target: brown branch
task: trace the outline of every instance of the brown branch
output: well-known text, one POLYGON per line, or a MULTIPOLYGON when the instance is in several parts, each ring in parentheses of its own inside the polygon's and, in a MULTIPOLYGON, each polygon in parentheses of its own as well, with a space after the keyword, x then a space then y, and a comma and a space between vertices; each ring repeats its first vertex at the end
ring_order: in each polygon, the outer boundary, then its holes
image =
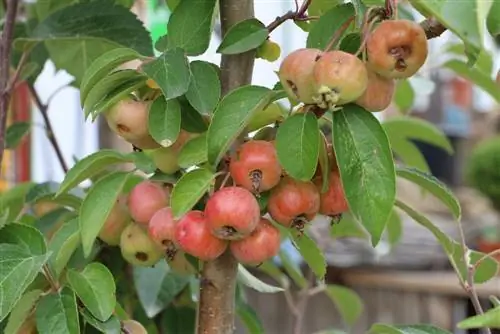
MULTIPOLYGON (((223 255, 213 261, 204 262, 200 287, 200 300, 198 305, 197 324, 197 334, 233 334, 235 324, 235 294, 238 263, 228 249, 223 255)), ((223 55, 221 61, 221 74, 222 94, 224 95, 238 87, 251 83, 255 54, 255 49, 242 54, 230 55, 223 55)), ((220 0, 220 11, 222 35, 226 34, 230 27, 243 20, 254 17, 254 9, 253 0, 220 0)))
POLYGON ((278 27, 285 22, 290 19, 304 21, 309 19, 313 19, 314 18, 309 18, 305 16, 305 14, 312 1, 313 0, 304 0, 304 1, 300 7, 295 10, 297 11, 290 11, 285 14, 281 16, 279 16, 272 22, 267 26, 269 33, 273 31, 278 27))
POLYGON ((48 114, 48 104, 43 104, 38 94, 35 89, 32 85, 28 85, 31 95, 33 100, 40 112, 43 118, 45 125, 46 135, 54 150, 61 167, 66 174, 69 170, 65 161, 59 144, 55 136, 48 114))
POLYGON ((10 77, 10 67, 11 51, 13 36, 14 26, 16 18, 18 5, 19 0, 11 0, 6 3, 6 12, 2 35, 0 41, 0 172, 1 172, 2 165, 5 146, 5 137, 7 118, 12 92, 9 81, 10 77))

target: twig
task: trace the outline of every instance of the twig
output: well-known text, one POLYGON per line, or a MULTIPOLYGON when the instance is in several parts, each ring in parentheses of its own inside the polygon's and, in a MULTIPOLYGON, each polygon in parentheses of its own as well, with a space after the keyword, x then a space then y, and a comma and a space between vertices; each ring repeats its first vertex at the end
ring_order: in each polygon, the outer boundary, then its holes
POLYGON ((10 88, 9 80, 10 76, 10 59, 14 28, 19 0, 11 0, 5 3, 6 8, 5 21, 4 20, 3 30, 0 42, 0 171, 1 173, 5 144, 5 137, 7 117, 12 91, 10 88))
POLYGON ((63 156, 62 151, 56 138, 48 115, 48 104, 43 104, 38 94, 33 86, 29 85, 29 89, 34 102, 41 113, 45 124, 46 132, 47 137, 53 148, 55 152, 61 167, 66 174, 68 171, 68 167, 65 161, 63 156))
POLYGON ((295 317, 295 321, 294 325, 293 334, 302 334, 303 325, 303 321, 305 316, 305 312, 309 299, 309 292, 311 288, 314 277, 313 271, 309 270, 307 279, 307 283, 299 293, 299 299, 296 307, 298 311, 295 317))
POLYGON ((59 284, 56 279, 55 280, 47 266, 48 265, 44 265, 42 270, 46 277, 51 287, 52 291, 56 292, 60 289, 59 284))
POLYGON ((23 67, 25 63, 28 58, 29 53, 27 52, 23 52, 20 59, 17 67, 11 79, 8 87, 8 91, 12 91, 15 87, 18 80, 22 71, 23 67))
POLYGON ((326 52, 330 50, 333 47, 340 37, 353 21, 355 17, 356 16, 352 16, 347 20, 346 20, 334 34, 330 40, 324 51, 326 52))
POLYGON ((304 21, 310 19, 309 17, 305 16, 305 14, 312 1, 313 0, 305 0, 302 4, 299 9, 297 2, 295 2, 296 4, 296 10, 294 11, 290 11, 285 14, 281 16, 279 16, 272 22, 267 26, 269 33, 273 31, 278 27, 285 22, 290 19, 304 21))

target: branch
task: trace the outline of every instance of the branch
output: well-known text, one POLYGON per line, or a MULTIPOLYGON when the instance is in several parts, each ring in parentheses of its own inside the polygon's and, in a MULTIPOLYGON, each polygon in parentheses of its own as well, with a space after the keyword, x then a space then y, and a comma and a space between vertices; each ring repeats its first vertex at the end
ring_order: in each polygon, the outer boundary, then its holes
POLYGON ((0 171, 1 171, 5 145, 5 137, 7 117, 12 91, 9 83, 10 75, 10 59, 13 36, 14 26, 16 18, 18 5, 19 0, 11 0, 6 3, 6 11, 2 34, 0 42, 0 171))
POLYGON ((38 94, 33 86, 29 85, 29 89, 33 100, 37 107, 40 111, 42 115, 45 125, 46 133, 47 137, 53 148, 59 161, 61 167, 66 174, 68 171, 68 167, 65 161, 63 156, 62 151, 56 138, 48 115, 48 104, 43 104, 38 94))
POLYGON ((297 11, 290 11, 285 14, 281 16, 279 16, 272 22, 267 26, 267 28, 269 32, 270 33, 286 21, 291 19, 296 20, 304 21, 310 19, 315 19, 311 17, 307 17, 305 13, 312 2, 312 0, 304 0, 304 1, 300 7, 295 10, 297 11))
MULTIPOLYGON (((200 300, 198 305, 197 324, 197 334, 230 334, 234 332, 236 282, 238 263, 229 250, 214 261, 204 262, 200 287, 200 300)), ((238 87, 251 83, 255 56, 255 49, 245 53, 234 55, 223 55, 221 61, 221 83, 223 96, 238 87)), ((222 35, 226 34, 230 27, 243 20, 254 17, 254 9, 253 0, 219 0, 222 35)))

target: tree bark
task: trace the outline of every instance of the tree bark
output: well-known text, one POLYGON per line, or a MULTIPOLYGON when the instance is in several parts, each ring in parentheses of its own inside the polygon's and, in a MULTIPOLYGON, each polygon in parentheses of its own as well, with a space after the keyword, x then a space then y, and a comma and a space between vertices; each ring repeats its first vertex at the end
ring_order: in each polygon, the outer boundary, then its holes
MULTIPOLYGON (((238 264, 229 250, 216 260, 204 263, 200 288, 200 301, 198 307, 197 334, 232 334, 235 329, 235 300, 236 280, 238 264)), ((223 55, 221 61, 221 74, 222 94, 224 95, 238 87, 251 83, 255 55, 255 51, 250 51, 243 54, 233 55, 223 55)), ((254 17, 254 11, 253 0, 219 0, 222 32, 223 37, 230 27, 243 20, 254 17)))

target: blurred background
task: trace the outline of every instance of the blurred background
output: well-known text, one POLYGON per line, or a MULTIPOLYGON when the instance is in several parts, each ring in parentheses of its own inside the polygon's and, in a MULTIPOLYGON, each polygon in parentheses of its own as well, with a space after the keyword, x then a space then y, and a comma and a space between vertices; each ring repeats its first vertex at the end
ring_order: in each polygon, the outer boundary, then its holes
MULTIPOLYGON (((432 174, 451 187, 458 196, 463 207, 463 224, 469 245, 485 252, 500 248, 500 138, 500 106, 480 88, 440 65, 453 55, 453 48, 461 42, 447 31, 440 37, 430 40, 430 53, 427 62, 418 75, 406 82, 399 84, 394 103, 389 109, 375 115, 384 122, 399 117, 402 107, 408 113, 431 122, 444 131, 453 146, 453 155, 440 148, 418 140, 418 133, 410 142, 409 147, 400 148, 401 154, 410 154, 417 148, 432 174)), ((334 242, 325 239, 323 245, 330 265, 327 280, 352 286, 367 303, 362 317, 351 333, 361 333, 373 322, 403 323, 429 322, 458 333, 467 333, 454 328, 454 324, 471 313, 471 308, 440 246, 429 232, 402 215, 403 224, 400 242, 394 247, 384 241, 374 250, 365 239, 353 238, 347 233, 334 242)), ((85 123, 81 109, 78 90, 68 85, 72 79, 65 71, 57 71, 53 63, 47 62, 35 85, 43 104, 50 100, 48 113, 65 159, 71 166, 75 161, 103 147, 116 147, 129 152, 131 147, 110 132, 105 122, 85 123)), ((28 87, 20 86, 16 92, 13 105, 16 117, 9 121, 31 121, 32 131, 16 150, 7 150, 3 163, 0 190, 4 191, 16 183, 29 180, 36 182, 62 181, 64 176, 55 154, 46 137, 41 115, 30 101, 28 87)), ((255 63, 253 84, 272 87, 278 79, 274 72, 278 69, 281 59, 295 49, 304 47, 307 34, 292 22, 288 22, 272 33, 272 40, 281 45, 281 58, 273 64, 258 58, 255 63)), ((291 333, 292 319, 285 298, 280 294, 262 294, 249 292, 249 298, 270 334, 291 333)), ((419 188, 410 183, 399 180, 398 193, 405 201, 423 212, 444 231, 458 240, 456 222, 445 207, 429 195, 423 196, 419 188)), ((166 23, 170 13, 162 0, 137 0, 132 9, 144 22, 155 41, 166 33, 166 23)), ((322 295, 312 298, 308 307, 304 333, 312 333, 335 324, 340 318, 328 298, 322 295)), ((255 15, 266 24, 294 7, 294 1, 255 0, 255 15)), ((485 40, 490 52, 482 60, 491 73, 496 73, 500 66, 499 47, 491 40, 485 40)), ((487 308, 489 295, 500 295, 500 278, 478 287, 478 293, 487 308)), ((216 27, 212 44, 206 54, 197 58, 218 63, 221 56, 214 52, 220 42, 220 28, 216 27)), ((420 18, 416 12, 405 11, 404 14, 420 18)), ((298 266, 301 258, 295 256, 298 266)))

